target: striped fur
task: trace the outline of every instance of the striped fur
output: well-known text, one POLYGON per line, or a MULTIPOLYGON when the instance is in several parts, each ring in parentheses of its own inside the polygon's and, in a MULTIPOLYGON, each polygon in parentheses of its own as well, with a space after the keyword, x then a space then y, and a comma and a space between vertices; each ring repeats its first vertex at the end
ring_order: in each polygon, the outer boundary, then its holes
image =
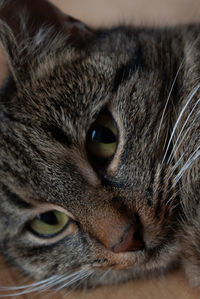
MULTIPOLYGON (((200 196, 199 153, 200 113, 199 115, 200 79, 200 25, 193 25, 156 29, 125 26, 108 29, 93 30, 67 16, 62 20, 63 16, 49 24, 44 17, 30 33, 29 24, 34 15, 29 1, 18 0, 19 7, 24 7, 26 18, 19 11, 13 12, 18 19, 19 33, 15 38, 16 30, 7 17, 7 4, 11 14, 10 0, 0 2, 0 41, 6 55, 10 72, 0 89, 0 243, 2 253, 25 273, 41 281, 27 288, 27 292, 32 288, 42 290, 55 286, 59 288, 75 283, 83 284, 86 278, 88 286, 118 282, 137 277, 143 277, 167 271, 178 265, 183 265, 192 283, 200 286, 200 225, 199 204, 200 196), (106 107, 111 112, 117 124, 119 132, 119 142, 117 154, 106 168, 100 171, 94 168, 90 161, 85 145, 87 132, 98 115, 106 107), (27 224, 39 209, 53 205, 66 210, 72 215, 74 228, 73 232, 54 242, 34 238, 27 230, 27 224), (135 225, 139 225, 144 247, 141 251, 114 253, 100 244, 108 228, 113 227, 113 234, 117 234, 118 226, 114 224, 122 220, 135 225)), ((54 14, 59 15, 58 11, 46 2, 40 0, 54 14)))

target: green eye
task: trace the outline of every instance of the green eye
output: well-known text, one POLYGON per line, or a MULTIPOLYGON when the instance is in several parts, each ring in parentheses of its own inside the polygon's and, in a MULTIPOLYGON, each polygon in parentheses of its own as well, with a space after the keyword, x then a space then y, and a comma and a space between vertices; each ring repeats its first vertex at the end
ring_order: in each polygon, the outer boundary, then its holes
POLYGON ((106 160, 112 157, 116 151, 117 145, 118 134, 115 122, 111 115, 108 111, 105 110, 105 111, 101 113, 97 119, 92 125, 88 132, 87 137, 87 148, 89 152, 91 155, 99 160, 106 160))
POLYGON ((56 210, 52 210, 41 214, 38 214, 29 224, 29 229, 34 233, 40 236, 41 237, 47 237, 45 238, 51 237, 60 232, 65 228, 69 221, 69 219, 65 214, 61 212, 56 210))

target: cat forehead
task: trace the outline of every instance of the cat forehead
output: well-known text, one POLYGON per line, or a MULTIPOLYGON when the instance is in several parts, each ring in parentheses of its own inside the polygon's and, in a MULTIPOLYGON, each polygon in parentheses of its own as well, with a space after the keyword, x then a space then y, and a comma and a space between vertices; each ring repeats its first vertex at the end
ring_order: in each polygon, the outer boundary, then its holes
POLYGON ((93 57, 86 57, 79 55, 66 53, 68 55, 63 54, 58 59, 55 57, 51 57, 39 65, 32 74, 32 82, 27 81, 27 87, 23 87, 23 91, 28 91, 30 99, 30 104, 35 104, 38 100, 38 104, 45 109, 51 110, 57 110, 57 112, 70 118, 76 118, 77 120, 90 114, 94 115, 108 99, 108 95, 113 81, 114 69, 109 58, 102 57, 101 55, 93 55, 93 57))
MULTIPOLYGON (((53 51, 45 55, 41 53, 30 61, 28 78, 26 78, 26 68, 24 71, 24 81, 21 85, 21 89, 18 93, 16 107, 18 113, 23 117, 29 117, 35 122, 36 118, 45 122, 53 121, 60 126, 66 126, 67 130, 71 130, 72 135, 78 130, 80 135, 88 129, 88 126, 104 106, 115 100, 115 106, 120 107, 121 103, 124 104, 131 97, 131 93, 134 88, 133 84, 138 87, 141 100, 145 90, 148 95, 149 81, 153 82, 155 89, 159 77, 156 73, 156 69, 151 70, 153 74, 150 74, 150 69, 144 69, 142 76, 138 77, 137 68, 144 64, 143 60, 144 54, 140 44, 136 41, 133 33, 127 35, 124 28, 123 33, 118 29, 105 34, 101 33, 95 42, 85 50, 79 51, 67 47, 57 53, 53 51)), ((128 111, 134 101, 132 96, 132 100, 127 106, 128 111)))
POLYGON ((139 75, 136 69, 131 68, 128 58, 122 67, 114 64, 110 57, 106 57, 101 54, 97 53, 92 56, 77 55, 75 52, 71 56, 68 52, 63 54, 58 58, 50 56, 41 61, 32 73, 32 79, 24 82, 23 89, 18 92, 14 107, 17 110, 15 116, 19 114, 20 118, 29 118, 35 126, 36 121, 57 125, 68 131, 73 136, 82 134, 88 130, 88 126, 94 121, 100 111, 105 105, 110 106, 112 110, 116 110, 115 113, 119 114, 121 106, 129 116, 130 107, 132 112, 138 110, 144 95, 144 100, 148 98, 148 95, 155 94, 156 87, 161 84, 158 80, 159 76, 154 69, 153 74, 144 72, 139 75), (149 81, 154 88, 154 92, 149 91, 149 81), (134 97, 133 91, 138 95, 134 97), (136 100, 140 98, 140 103, 136 100))
MULTIPOLYGON (((137 68, 141 61, 142 49, 143 44, 147 45, 147 48, 151 48, 152 40, 139 41, 141 34, 136 32, 133 28, 126 28, 125 26, 122 28, 117 28, 113 30, 105 30, 96 33, 91 42, 88 42, 83 49, 76 49, 67 45, 67 38, 61 50, 57 51, 52 45, 61 43, 64 38, 62 35, 54 40, 50 34, 49 38, 51 41, 49 44, 49 49, 45 44, 43 48, 40 46, 41 53, 37 51, 34 56, 34 52, 37 45, 30 44, 30 49, 33 53, 32 60, 34 61, 30 63, 30 70, 33 80, 36 78, 42 78, 49 75, 57 69, 59 69, 57 76, 59 80, 64 76, 68 76, 68 82, 74 79, 73 77, 69 77, 72 73, 81 73, 89 77, 93 76, 92 80, 95 80, 94 71, 95 74, 107 75, 111 76, 118 68, 125 65, 129 65, 129 70, 137 68)), ((145 56, 146 54, 147 49, 145 49, 145 56)), ((36 36, 34 40, 38 40, 36 36)))

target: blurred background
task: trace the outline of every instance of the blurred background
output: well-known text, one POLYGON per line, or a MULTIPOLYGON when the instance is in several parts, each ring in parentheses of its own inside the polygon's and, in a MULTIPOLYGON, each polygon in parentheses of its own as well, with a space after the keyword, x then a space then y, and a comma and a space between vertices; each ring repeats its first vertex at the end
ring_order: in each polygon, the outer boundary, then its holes
POLYGON ((145 25, 170 25, 189 22, 200 22, 200 0, 52 0, 52 2, 69 14, 84 21, 89 25, 100 26, 107 26, 121 22, 145 25))

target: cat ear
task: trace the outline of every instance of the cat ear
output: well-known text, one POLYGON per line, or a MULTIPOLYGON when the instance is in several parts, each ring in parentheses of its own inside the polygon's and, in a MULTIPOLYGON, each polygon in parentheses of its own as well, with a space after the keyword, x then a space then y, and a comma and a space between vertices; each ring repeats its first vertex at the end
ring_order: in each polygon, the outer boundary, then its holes
POLYGON ((0 42, 1 50, 0 48, 1 56, 0 64, 1 68, 1 84, 4 78, 5 80, 5 76, 7 73, 7 65, 12 74, 15 81, 18 82, 18 80, 17 71, 15 71, 15 69, 17 70, 18 63, 16 65, 15 57, 17 56, 18 52, 16 41, 11 30, 5 23, 0 20, 0 42))
MULTIPOLYGON (((0 0, 0 44, 1 44, 5 54, 9 68, 16 82, 19 82, 21 77, 20 71, 21 67, 20 66, 25 63, 25 56, 28 64, 30 52, 28 49, 28 45, 36 48, 40 44, 45 46, 45 37, 46 39, 46 45, 52 37, 59 35, 65 36, 67 43, 74 47, 80 48, 84 46, 93 34, 93 31, 81 22, 67 15, 66 15, 52 4, 45 0, 0 0), (50 37, 48 41, 48 33, 50 37)), ((48 43, 50 51, 51 45, 52 44, 48 43)))

